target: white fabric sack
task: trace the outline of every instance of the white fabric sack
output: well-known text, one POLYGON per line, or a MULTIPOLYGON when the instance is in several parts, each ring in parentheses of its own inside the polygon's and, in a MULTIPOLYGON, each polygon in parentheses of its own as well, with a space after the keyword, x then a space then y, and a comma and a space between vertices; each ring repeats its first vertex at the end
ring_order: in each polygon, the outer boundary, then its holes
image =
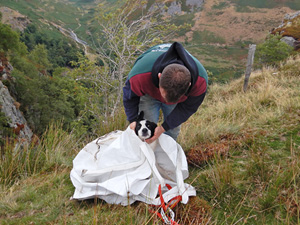
POLYGON ((126 205, 131 204, 136 201, 141 201, 150 204, 157 205, 161 204, 158 194, 158 187, 161 183, 164 201, 169 202, 174 196, 182 195, 182 203, 186 204, 190 196, 195 196, 196 192, 193 186, 184 183, 184 179, 188 178, 188 167, 185 154, 180 145, 172 138, 167 135, 162 134, 157 141, 150 145, 142 141, 136 136, 135 132, 128 127, 125 131, 115 131, 101 137, 87 144, 78 154, 73 161, 73 168, 70 174, 71 181, 75 187, 75 191, 72 199, 84 200, 85 199, 91 199, 96 197, 104 200, 110 204, 119 204, 126 205), (172 190, 168 190, 165 185, 166 183, 172 186, 172 190))

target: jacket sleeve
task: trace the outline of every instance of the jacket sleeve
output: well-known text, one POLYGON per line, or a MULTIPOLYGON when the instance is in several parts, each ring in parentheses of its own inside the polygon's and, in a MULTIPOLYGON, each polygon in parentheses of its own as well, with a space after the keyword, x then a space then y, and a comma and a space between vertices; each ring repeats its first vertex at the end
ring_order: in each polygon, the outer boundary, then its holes
POLYGON ((184 102, 178 103, 174 109, 165 120, 162 125, 162 126, 166 131, 174 128, 185 122, 192 114, 194 114, 202 103, 204 99, 206 92, 204 92, 204 93, 198 96, 189 96, 184 102))
POLYGON ((140 97, 135 94, 131 89, 129 80, 127 79, 123 88, 123 103, 127 119, 130 123, 134 121, 137 117, 138 113, 138 108, 140 100, 140 97))

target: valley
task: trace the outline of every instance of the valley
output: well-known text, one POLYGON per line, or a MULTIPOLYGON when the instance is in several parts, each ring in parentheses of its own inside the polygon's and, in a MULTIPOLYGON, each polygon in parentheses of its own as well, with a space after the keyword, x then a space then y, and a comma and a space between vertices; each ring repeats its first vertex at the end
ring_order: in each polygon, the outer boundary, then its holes
MULTIPOLYGON (((173 9, 168 10, 164 13, 171 13, 175 24, 190 23, 192 26, 191 30, 174 38, 173 40, 166 40, 167 42, 178 41, 182 42, 188 50, 198 57, 205 66, 213 75, 213 81, 223 82, 240 77, 243 73, 246 61, 248 48, 248 44, 257 44, 263 41, 272 29, 280 25, 285 15, 292 13, 300 9, 300 4, 289 1, 277 1, 274 3, 267 0, 246 2, 241 0, 237 1, 229 0, 206 0, 202 4, 190 6, 195 2, 187 1, 178 2, 176 1, 161 1, 160 6, 163 12, 165 7, 173 9)), ((61 32, 65 34, 72 30, 75 32, 78 38, 87 42, 89 49, 84 45, 80 47, 89 55, 94 54, 96 47, 95 40, 99 40, 98 32, 99 26, 94 18, 97 13, 97 5, 102 1, 64 0, 51 1, 47 0, 9 1, 0 0, 0 6, 8 7, 23 15, 42 29, 47 30, 50 36, 59 36, 61 32)), ((155 1, 147 1, 147 6, 148 10, 155 1)), ((110 5, 114 5, 117 1, 106 1, 110 5)), ((5 14, 1 21, 7 21, 5 14)))

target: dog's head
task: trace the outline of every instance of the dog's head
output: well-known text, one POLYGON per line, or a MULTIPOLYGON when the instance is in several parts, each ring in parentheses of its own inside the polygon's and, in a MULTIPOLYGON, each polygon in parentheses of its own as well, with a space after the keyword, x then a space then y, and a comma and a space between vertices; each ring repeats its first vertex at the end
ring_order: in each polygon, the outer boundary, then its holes
POLYGON ((148 120, 144 119, 144 113, 145 112, 141 111, 137 118, 136 123, 135 132, 138 137, 142 140, 144 141, 146 139, 150 138, 154 135, 154 131, 157 126, 157 124, 148 120))

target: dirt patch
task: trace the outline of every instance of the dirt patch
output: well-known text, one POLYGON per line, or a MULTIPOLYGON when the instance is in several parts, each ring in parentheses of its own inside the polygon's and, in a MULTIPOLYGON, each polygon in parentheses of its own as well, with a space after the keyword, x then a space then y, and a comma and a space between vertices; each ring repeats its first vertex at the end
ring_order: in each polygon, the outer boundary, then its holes
POLYGON ((222 156, 228 153, 229 151, 229 144, 221 143, 212 143, 210 144, 201 144, 190 150, 187 154, 187 160, 189 164, 196 166, 200 166, 217 156, 222 156))
POLYGON ((236 149, 240 149, 244 146, 251 142, 257 137, 266 136, 268 132, 261 130, 255 130, 247 129, 242 131, 238 134, 234 135, 232 134, 228 134, 220 135, 217 142, 209 143, 202 143, 189 150, 186 155, 187 156, 187 160, 189 164, 197 167, 201 167, 209 161, 215 158, 226 157, 230 156, 230 152, 236 149))
POLYGON ((283 7, 271 9, 260 9, 249 7, 247 8, 247 12, 237 12, 235 5, 228 3, 227 6, 221 9, 213 8, 218 3, 214 0, 209 0, 204 3, 202 11, 195 14, 195 23, 190 32, 187 33, 188 40, 191 41, 193 32, 198 31, 205 32, 206 30, 224 38, 227 44, 232 44, 238 41, 249 41, 258 42, 264 39, 271 29, 278 26, 282 21, 285 14, 289 14, 295 12, 295 11, 287 7, 283 7))
POLYGON ((176 216, 175 221, 179 221, 181 225, 182 224, 208 224, 211 219, 212 208, 208 202, 198 196, 193 196, 195 197, 190 197, 188 204, 184 205, 180 204, 174 209, 175 215, 176 216))
POLYGON ((2 19, 1 21, 2 23, 11 25, 12 29, 17 30, 23 31, 31 22, 28 18, 28 17, 23 15, 18 12, 7 7, 0 7, 0 11, 2 14, 2 19))

